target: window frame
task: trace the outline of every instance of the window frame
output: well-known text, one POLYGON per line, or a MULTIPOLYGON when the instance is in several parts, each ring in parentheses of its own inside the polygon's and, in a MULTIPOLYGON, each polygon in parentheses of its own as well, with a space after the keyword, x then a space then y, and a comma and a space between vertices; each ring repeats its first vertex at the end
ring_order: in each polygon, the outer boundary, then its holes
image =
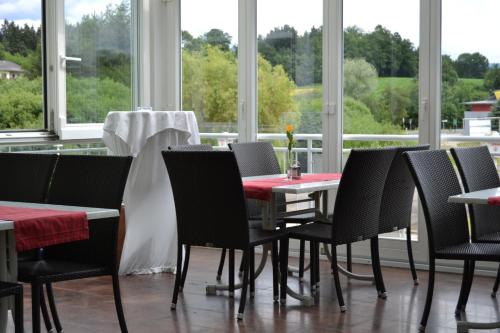
MULTIPOLYGON (((48 82, 46 95, 47 103, 49 125, 48 130, 57 135, 60 140, 77 140, 98 139, 102 138, 103 130, 103 123, 89 123, 67 124, 66 66, 65 17, 65 0, 57 0, 55 1, 47 1, 45 9, 47 14, 47 35, 46 46, 48 51, 46 64, 49 70, 47 77, 48 82)), ((132 47, 132 67, 131 71, 132 75, 131 85, 132 97, 132 107, 135 111, 138 105, 138 67, 138 25, 138 0, 131 0, 132 30, 132 35, 134 39, 131 41, 132 47)))
POLYGON ((5 142, 29 140, 44 139, 53 136, 49 128, 49 118, 47 105, 47 96, 46 92, 48 88, 46 59, 47 57, 47 48, 46 39, 47 31, 46 22, 47 24, 46 0, 40 0, 41 10, 41 23, 40 27, 41 31, 41 41, 42 47, 41 51, 42 67, 42 84, 43 128, 37 129, 0 129, 0 143, 5 142))

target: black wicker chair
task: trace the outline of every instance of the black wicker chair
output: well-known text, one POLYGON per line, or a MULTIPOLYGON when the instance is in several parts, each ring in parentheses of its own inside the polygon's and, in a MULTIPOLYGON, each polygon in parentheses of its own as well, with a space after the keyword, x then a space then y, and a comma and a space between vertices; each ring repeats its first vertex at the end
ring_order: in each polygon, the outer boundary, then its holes
MULTIPOLYGON (((338 300, 342 313, 346 310, 342 294, 337 263, 336 246, 344 244, 348 244, 370 239, 372 256, 378 253, 378 237, 380 208, 384 186, 389 169, 396 152, 395 147, 385 149, 359 150, 352 150, 345 166, 338 190, 331 224, 321 223, 312 223, 289 229, 289 238, 311 241, 312 246, 311 259, 311 291, 314 295, 319 279, 319 243, 330 243, 332 247, 332 268, 338 300)), ((379 261, 372 260, 373 271, 377 290, 380 295, 383 282, 380 267, 376 267, 379 261)))
POLYGON ((11 283, 4 282, 0 281, 0 298, 14 296, 14 303, 15 303, 13 312, 15 329, 15 333, 24 333, 23 320, 23 288, 21 284, 11 283))
MULTIPOLYGON (((117 234, 119 217, 109 218, 89 221, 90 240, 69 243, 45 247, 41 260, 24 261, 20 262, 18 275, 19 281, 30 283, 32 288, 33 333, 40 333, 40 292, 42 284, 46 284, 50 307, 55 322, 59 322, 52 290, 52 283, 63 281, 108 275, 112 276, 114 296, 117 313, 122 333, 127 331, 121 300, 118 275, 117 248, 117 234)), ((132 158, 128 157, 61 155, 59 159, 52 179, 47 198, 47 203, 54 204, 120 209, 125 185, 132 158)), ((62 331, 62 327, 56 327, 58 331, 62 331)))
MULTIPOLYGON (((414 263, 411 239, 411 218, 412 208, 415 186, 410 172, 404 159, 402 154, 406 151, 413 151, 428 150, 430 145, 421 145, 423 146, 403 147, 399 147, 396 152, 395 156, 388 173, 384 188, 380 212, 379 230, 379 234, 389 233, 399 230, 406 229, 406 240, 409 263, 414 285, 418 285, 418 280, 414 263)), ((379 260, 378 254, 371 260, 379 260)), ((382 292, 385 292, 385 287, 382 286, 382 292)))
POLYGON ((25 202, 42 203, 45 199, 50 181, 54 168, 57 159, 57 155, 17 153, 0 153, 0 182, 0 200, 5 201, 18 201, 25 202))
POLYGON ((424 312, 421 320, 420 331, 424 331, 426 326, 431 307, 433 293, 435 273, 435 259, 464 260, 464 271, 462 285, 456 308, 455 314, 459 315, 464 311, 471 288, 476 261, 500 261, 500 244, 470 242, 466 210, 464 205, 448 203, 449 196, 461 194, 462 192, 457 176, 446 150, 433 150, 435 151, 409 152, 404 154, 415 182, 423 208, 427 230, 429 249, 429 281, 424 312))
MULTIPOLYGON (((229 144, 229 148, 233 151, 236 157, 242 177, 260 176, 278 174, 282 172, 272 144, 268 142, 251 142, 247 143, 229 144)), ((261 228, 262 222, 261 205, 258 200, 247 199, 247 207, 252 227, 261 228)), ((282 224, 302 224, 315 221, 315 216, 312 212, 295 216, 283 217, 279 219, 278 223, 282 224)), ((300 240, 299 277, 302 282, 304 272, 304 265, 305 241, 300 240)), ((286 211, 286 200, 285 195, 280 194, 277 199, 278 201, 278 213, 286 211)))
MULTIPOLYGON (((247 258, 244 271, 241 298, 238 313, 238 319, 242 319, 245 305, 248 285, 250 280, 250 288, 253 289, 252 265, 253 251, 255 246, 269 243, 273 243, 273 293, 276 301, 278 297, 278 273, 277 242, 281 239, 286 239, 285 231, 266 231, 249 228, 245 200, 241 178, 234 154, 230 152, 203 152, 167 151, 162 152, 171 182, 176 210, 178 234, 178 250, 177 271, 171 309, 175 309, 179 292, 184 281, 188 263, 182 268, 182 246, 211 246, 233 250, 238 249, 243 251, 243 256, 247 258)), ((235 252, 230 250, 229 271, 229 293, 231 298, 234 294, 234 259, 231 254, 235 252)), ((282 292, 286 286, 286 274, 282 274, 282 292)), ((284 266, 287 262, 286 258, 282 258, 281 262, 284 266)))
MULTIPOLYGON (((0 200, 5 201, 16 201, 21 202, 44 203, 50 182, 58 156, 54 154, 14 153, 0 153, 0 186, 0 200)), ((47 331, 52 331, 52 324, 48 312, 43 291, 41 291, 41 309, 47 331)), ((18 261, 35 259, 39 254, 39 250, 34 250, 18 253, 18 261)), ((59 323, 55 319, 55 326, 58 327, 59 323)))
MULTIPOLYGON (((472 192, 496 187, 500 187, 500 180, 497 169, 487 146, 464 148, 454 148, 450 149, 458 168, 465 192, 472 192)), ((469 210, 472 228, 471 233, 472 242, 496 243, 500 243, 500 213, 500 207, 484 205, 469 205, 469 210)), ((500 281, 500 264, 493 289, 492 296, 496 296, 500 281)))
MULTIPOLYGON (((170 151, 213 151, 213 147, 208 144, 195 144, 191 145, 185 145, 169 146, 168 149, 170 151)), ((180 285, 180 290, 182 292, 187 272, 187 268, 189 264, 190 255, 190 251, 191 247, 189 245, 185 245, 185 252, 184 265, 183 263, 184 270, 182 273, 182 281, 180 285)), ((226 249, 224 248, 221 253, 221 257, 219 267, 217 278, 218 282, 221 278, 221 276, 226 254, 226 249)), ((234 252, 232 256, 234 257, 234 252)))

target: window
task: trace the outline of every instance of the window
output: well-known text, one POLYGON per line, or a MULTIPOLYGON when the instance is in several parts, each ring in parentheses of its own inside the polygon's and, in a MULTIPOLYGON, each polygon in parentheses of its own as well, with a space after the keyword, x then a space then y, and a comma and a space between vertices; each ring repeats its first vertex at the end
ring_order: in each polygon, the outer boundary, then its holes
POLYGON ((322 50, 323 0, 313 0, 308 2, 293 0, 260 0, 257 7, 258 61, 258 103, 257 116, 259 137, 263 140, 272 140, 282 164, 286 164, 286 144, 285 131, 286 125, 293 125, 294 129, 298 159, 304 172, 321 172, 323 90, 322 83, 322 50), (273 135, 265 136, 272 133, 281 134, 281 140, 277 141, 273 135))
POLYGON ((203 140, 215 146, 223 146, 237 138, 238 128, 238 63, 237 59, 238 41, 238 0, 218 0, 216 6, 225 10, 215 10, 213 2, 202 0, 182 0, 181 18, 182 58, 182 109, 195 112, 197 119, 200 133, 224 133, 203 140))
MULTIPOLYGON (((344 148, 392 146, 397 145, 414 145, 418 142, 419 84, 418 78, 419 68, 418 52, 419 42, 419 0, 405 1, 383 0, 374 2, 369 0, 350 0, 344 2, 344 148), (391 135, 408 135, 407 140, 391 139, 391 135), (359 134, 369 135, 368 140, 359 134)), ((418 228, 416 228, 418 209, 416 194, 412 213, 414 224, 412 231, 416 237, 418 228)), ((388 237, 406 238, 405 230, 393 233, 388 237)))
POLYGON ((498 28, 498 21, 495 14, 500 10, 500 3, 494 0, 458 1, 443 0, 442 21, 442 112, 441 116, 442 148, 474 146, 487 143, 493 153, 499 151, 500 97, 500 50, 491 42, 498 28), (468 24, 479 20, 482 24, 468 24), (481 142, 481 138, 487 138, 490 140, 481 142), (478 141, 471 141, 471 137, 475 137, 478 141))
POLYGON ((0 2, 0 131, 27 130, 39 130, 45 128, 44 101, 43 93, 44 87, 44 77, 42 61, 43 48, 42 35, 43 23, 42 1, 17 1, 11 0, 0 2))
POLYGON ((133 109, 132 95, 132 65, 133 67, 131 0, 88 1, 76 0, 65 0, 66 76, 67 124, 92 123, 102 123, 109 111, 129 111, 133 109))

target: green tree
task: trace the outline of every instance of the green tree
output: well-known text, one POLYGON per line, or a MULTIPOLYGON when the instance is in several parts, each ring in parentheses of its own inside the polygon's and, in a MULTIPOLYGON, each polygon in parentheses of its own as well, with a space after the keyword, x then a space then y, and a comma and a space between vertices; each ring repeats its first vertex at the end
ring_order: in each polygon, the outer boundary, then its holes
POLYGON ((210 31, 204 34, 204 39, 207 44, 221 48, 224 51, 229 51, 230 46, 232 37, 227 33, 223 32, 222 30, 216 29, 211 29, 210 31))
POLYGON ((500 89, 500 67, 496 64, 493 68, 489 69, 484 78, 484 84, 485 88, 492 91, 500 89))
POLYGON ((287 75, 282 65, 273 66, 259 54, 258 59, 258 123, 261 130, 267 132, 282 132, 285 124, 290 123, 295 124, 297 128, 299 121, 299 116, 292 95, 295 89, 295 84, 287 75))
POLYGON ((374 66, 361 58, 357 58, 355 59, 345 59, 344 64, 344 91, 345 95, 352 97, 356 99, 361 99, 373 92, 377 84, 377 72, 374 66))
POLYGON ((487 58, 483 55, 477 52, 471 54, 467 53, 460 54, 455 62, 455 68, 457 73, 460 78, 483 78, 485 74, 489 67, 489 62, 487 58))
POLYGON ((453 61, 449 55, 443 55, 442 58, 442 81, 447 84, 452 85, 454 85, 458 80, 458 75, 454 67, 454 65, 453 61))

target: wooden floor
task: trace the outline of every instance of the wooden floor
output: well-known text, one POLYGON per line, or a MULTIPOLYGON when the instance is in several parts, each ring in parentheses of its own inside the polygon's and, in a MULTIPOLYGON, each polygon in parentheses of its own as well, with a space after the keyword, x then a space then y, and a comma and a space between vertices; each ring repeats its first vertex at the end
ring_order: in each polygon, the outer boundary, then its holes
MULTIPOLYGON (((256 297, 247 303, 244 320, 240 323, 235 320, 239 298, 239 292, 234 300, 230 300, 225 293, 214 296, 205 296, 205 284, 213 283, 220 252, 210 249, 194 249, 184 292, 180 297, 176 312, 169 309, 175 276, 168 274, 121 277, 121 284, 126 318, 130 332, 301 332, 416 332, 423 307, 427 283, 427 272, 419 271, 420 287, 413 287, 409 271, 404 269, 384 268, 384 276, 389 296, 386 301, 378 299, 374 288, 370 283, 351 280, 341 277, 341 281, 348 310, 345 314, 340 313, 327 261, 321 264, 321 290, 314 307, 302 307, 299 302, 289 298, 286 306, 280 306, 272 301, 272 286, 270 264, 256 283, 256 297)), ((119 332, 114 307, 110 278, 100 278, 72 282, 58 283, 54 285, 60 315, 65 333, 94 332, 119 332)), ((453 314, 461 281, 460 276, 453 274, 437 274, 434 300, 427 332, 456 332, 456 323, 453 314)), ((467 310, 469 319, 484 321, 500 319, 497 301, 489 296, 493 279, 480 277, 475 279, 467 310)), ((27 286, 25 301, 25 318, 26 332, 31 332, 31 313, 29 289, 27 286)), ((355 272, 369 272, 371 266, 355 265, 355 272)), ((289 285, 296 290, 299 288, 296 277, 289 277, 289 285)), ((308 292, 307 279, 303 291, 308 292)), ((9 332, 14 331, 10 322, 9 332)))

